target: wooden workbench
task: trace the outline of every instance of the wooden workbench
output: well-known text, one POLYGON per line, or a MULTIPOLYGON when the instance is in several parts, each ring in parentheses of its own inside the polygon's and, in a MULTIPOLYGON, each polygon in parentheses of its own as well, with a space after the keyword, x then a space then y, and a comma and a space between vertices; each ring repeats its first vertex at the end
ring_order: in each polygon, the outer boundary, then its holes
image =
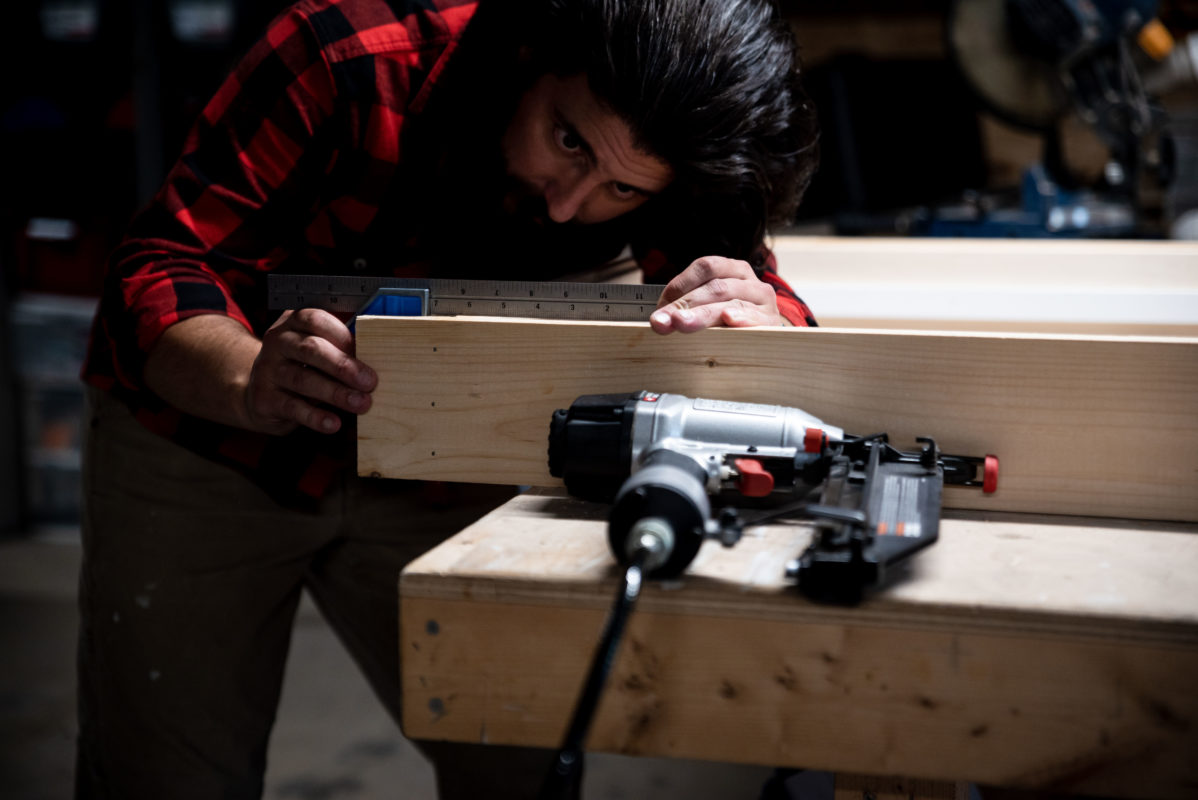
MULTIPOLYGON (((373 408, 359 423, 359 471, 374 476, 554 485, 544 457, 549 415, 581 394, 648 389, 724 399, 796 405, 852 432, 888 430, 899 445, 933 434, 947 453, 997 453, 1004 463, 998 494, 946 490, 941 542, 916 557, 908 577, 854 609, 815 605, 799 597, 784 577, 784 564, 804 549, 810 530, 797 523, 753 530, 731 551, 708 544, 680 582, 646 587, 587 745, 589 749, 1138 797, 1198 797, 1198 288, 1196 243, 819 240, 796 236, 773 243, 781 271, 833 329, 714 330, 691 336, 656 337, 644 325, 443 318, 358 320, 358 354, 381 375, 373 408)), ((548 746, 559 744, 618 579, 606 542, 606 509, 548 492, 519 497, 412 564, 400 579, 405 729, 413 737, 548 746)))
MULTIPOLYGON (((753 529, 731 550, 709 542, 681 581, 648 585, 636 611, 588 741, 588 748, 608 752, 680 757, 1141 797, 1193 797, 1198 783, 1198 538, 1195 525, 949 511, 938 544, 916 557, 904 579, 855 608, 820 606, 800 598, 784 576, 784 564, 806 545, 810 530, 800 523, 753 529)), ((546 491, 523 494, 410 565, 400 580, 404 729, 412 737, 547 746, 559 744, 619 578, 606 545, 605 508, 546 491)))

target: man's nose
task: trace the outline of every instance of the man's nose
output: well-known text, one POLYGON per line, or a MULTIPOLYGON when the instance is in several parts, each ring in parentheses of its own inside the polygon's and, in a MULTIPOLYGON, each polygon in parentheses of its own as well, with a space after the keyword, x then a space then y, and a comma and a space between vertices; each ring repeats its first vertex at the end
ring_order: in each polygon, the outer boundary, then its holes
POLYGON ((572 220, 582 207, 593 190, 595 182, 588 175, 571 173, 560 177, 546 188, 545 197, 548 213, 553 222, 563 223, 572 220))

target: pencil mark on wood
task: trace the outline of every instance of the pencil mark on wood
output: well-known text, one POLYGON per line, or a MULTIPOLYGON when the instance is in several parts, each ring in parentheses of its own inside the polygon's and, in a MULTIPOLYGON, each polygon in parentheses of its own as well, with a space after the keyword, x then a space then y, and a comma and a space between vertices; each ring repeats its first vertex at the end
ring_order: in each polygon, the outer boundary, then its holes
POLYGON ((1166 729, 1179 732, 1188 732, 1191 726, 1190 720, 1180 715, 1170 706, 1164 702, 1150 697, 1140 697, 1140 704, 1154 722, 1159 726, 1166 729))
POLYGON ((780 671, 773 676, 775 683, 782 687, 787 691, 792 692, 796 691, 799 687, 799 679, 790 666, 784 665, 780 671))

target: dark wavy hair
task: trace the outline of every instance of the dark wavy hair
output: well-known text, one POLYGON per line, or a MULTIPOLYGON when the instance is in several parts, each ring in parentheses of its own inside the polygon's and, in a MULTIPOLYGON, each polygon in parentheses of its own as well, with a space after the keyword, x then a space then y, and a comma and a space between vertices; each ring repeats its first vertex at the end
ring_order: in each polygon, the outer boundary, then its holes
POLYGON ((650 212, 653 224, 672 232, 675 244, 688 257, 710 254, 752 259, 769 227, 789 222, 818 164, 818 124, 815 109, 801 85, 799 51, 790 27, 773 0, 526 0, 527 42, 535 70, 562 75, 585 74, 594 94, 629 125, 640 147, 672 165, 676 181, 650 212))

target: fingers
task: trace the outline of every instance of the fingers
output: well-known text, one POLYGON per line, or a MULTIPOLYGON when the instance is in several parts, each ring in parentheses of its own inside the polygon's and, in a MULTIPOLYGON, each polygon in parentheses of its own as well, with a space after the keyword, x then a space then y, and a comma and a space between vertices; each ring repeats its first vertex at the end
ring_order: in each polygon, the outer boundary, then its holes
POLYGON ((744 327, 780 325, 777 315, 766 310, 738 299, 725 302, 708 304, 692 308, 672 307, 656 310, 650 318, 650 324, 656 333, 666 334, 673 332, 690 333, 712 327, 744 327))
POLYGON ((715 326, 738 327, 785 324, 778 310, 774 288, 759 280, 747 262, 717 257, 705 257, 696 261, 666 286, 658 303, 659 308, 650 317, 651 327, 658 333, 682 332, 687 333, 715 326))
MULTIPOLYGON (((293 358, 315 348, 314 342, 323 342, 340 354, 351 354, 353 349, 353 336, 346 324, 331 313, 317 309, 307 308, 296 311, 284 312, 267 333, 268 337, 272 335, 282 337, 286 346, 294 349, 288 353, 293 358)), ((320 368, 321 364, 314 362, 308 365, 320 368)), ((319 357, 317 353, 312 352, 313 358, 319 357)))
POLYGON ((286 312, 263 337, 263 347, 253 368, 247 394, 247 409, 252 419, 264 429, 284 431, 298 424, 320 432, 331 433, 340 429, 342 423, 337 410, 361 414, 371 406, 371 392, 377 384, 377 374, 367 365, 353 357, 353 337, 345 324, 329 313, 312 308, 286 312))
POLYGON ((276 335, 271 342, 277 349, 274 355, 279 358, 291 379, 286 387, 302 394, 329 402, 335 402, 326 390, 330 385, 329 381, 334 381, 344 386, 367 392, 373 390, 377 382, 377 376, 371 368, 331 342, 317 335, 300 333, 296 331, 285 331, 276 335))
MULTIPOLYGON (((279 365, 276 371, 276 385, 306 402, 312 401, 353 413, 362 413, 369 408, 371 400, 370 391, 364 388, 363 383, 348 383, 330 377, 320 370, 295 361, 288 361, 279 365)), ((333 413, 327 417, 336 418, 333 413)), ((370 385, 373 389, 373 380, 370 385)))
POLYGON ((673 279, 666 287, 659 301, 659 306, 674 302, 688 294, 719 278, 742 278, 755 277, 747 262, 715 256, 708 256, 696 260, 685 270, 673 279))

